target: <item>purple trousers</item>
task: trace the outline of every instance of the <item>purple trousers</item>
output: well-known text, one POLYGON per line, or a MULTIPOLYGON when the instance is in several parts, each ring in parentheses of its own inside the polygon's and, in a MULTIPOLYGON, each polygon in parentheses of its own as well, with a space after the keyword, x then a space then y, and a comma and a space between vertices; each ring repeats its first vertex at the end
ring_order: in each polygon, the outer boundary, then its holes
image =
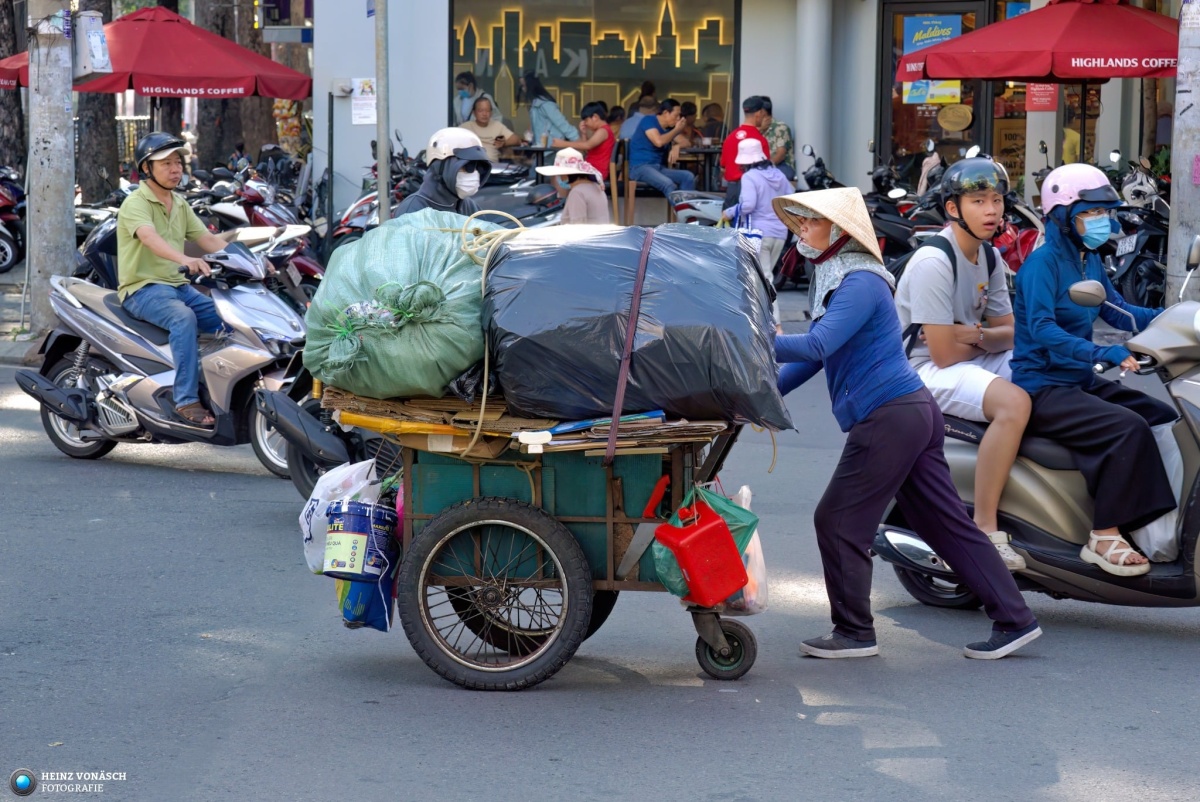
POLYGON ((943 452, 944 422, 939 408, 925 388, 882 405, 850 430, 839 464, 815 512, 814 520, 835 632, 858 641, 875 639, 870 603, 872 563, 868 550, 890 501, 895 498, 912 529, 948 563, 965 585, 981 598, 995 630, 1010 631, 1028 627, 1035 619, 995 548, 969 516, 952 483, 949 468, 943 452))

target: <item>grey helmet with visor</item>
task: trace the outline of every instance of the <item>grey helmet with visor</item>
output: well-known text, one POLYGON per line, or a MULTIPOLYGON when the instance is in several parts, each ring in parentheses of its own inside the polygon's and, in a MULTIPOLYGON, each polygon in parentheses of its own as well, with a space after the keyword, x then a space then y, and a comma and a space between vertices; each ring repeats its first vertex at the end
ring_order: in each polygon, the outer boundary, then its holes
POLYGON ((952 200, 959 206, 961 196, 972 193, 993 190, 1003 197, 1008 195, 1010 187, 1009 177, 1004 167, 986 156, 979 156, 958 161, 946 169, 941 182, 940 195, 942 206, 948 220, 956 223, 976 239, 986 239, 976 235, 961 216, 955 217, 951 215, 946 204, 952 200))

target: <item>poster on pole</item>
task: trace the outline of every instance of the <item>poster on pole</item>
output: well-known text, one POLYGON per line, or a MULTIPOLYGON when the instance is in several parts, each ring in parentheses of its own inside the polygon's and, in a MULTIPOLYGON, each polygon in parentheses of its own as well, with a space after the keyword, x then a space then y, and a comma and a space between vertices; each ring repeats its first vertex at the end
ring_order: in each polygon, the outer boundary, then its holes
MULTIPOLYGON (((904 18, 904 55, 954 38, 962 34, 962 15, 939 15, 935 16, 910 16, 904 18)), ((954 104, 962 102, 962 83, 957 80, 924 80, 903 83, 903 104, 954 104)))
POLYGON ((375 78, 352 78, 352 93, 351 112, 353 125, 376 125, 377 121, 376 112, 376 98, 375 78))

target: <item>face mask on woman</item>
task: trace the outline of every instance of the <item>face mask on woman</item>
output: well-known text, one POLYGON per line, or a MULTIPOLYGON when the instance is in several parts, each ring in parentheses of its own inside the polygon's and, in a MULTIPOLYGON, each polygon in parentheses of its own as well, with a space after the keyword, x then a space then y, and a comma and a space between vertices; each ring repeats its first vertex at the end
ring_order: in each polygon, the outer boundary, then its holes
POLYGON ((477 171, 468 172, 464 171, 460 171, 457 175, 455 185, 456 193, 460 199, 466 199, 471 197, 477 193, 480 187, 480 177, 477 171))
POLYGON ((470 94, 467 89, 458 89, 458 96, 463 99, 469 98, 470 94))
POLYGON ((1112 230, 1109 216, 1105 216, 1086 218, 1084 222, 1085 230, 1081 237, 1083 245, 1090 250, 1095 250, 1108 241, 1112 230))
POLYGON ((569 189, 570 184, 569 180, 565 178, 560 176, 555 179, 557 186, 561 189, 569 189))

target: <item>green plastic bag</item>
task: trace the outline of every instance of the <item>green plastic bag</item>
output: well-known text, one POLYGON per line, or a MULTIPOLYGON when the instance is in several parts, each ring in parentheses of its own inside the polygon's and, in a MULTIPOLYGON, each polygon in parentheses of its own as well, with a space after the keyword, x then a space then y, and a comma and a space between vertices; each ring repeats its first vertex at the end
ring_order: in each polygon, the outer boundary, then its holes
MULTIPOLYGON (((337 249, 306 316, 308 330, 303 362, 317 379, 355 394, 376 398, 442 396, 448 383, 483 359, 484 341, 481 319, 483 269, 462 251, 461 229, 467 218, 453 213, 428 209, 391 220, 365 234, 360 240, 337 249)), ((495 230, 498 226, 476 220, 471 226, 485 232, 495 230)))
MULTIPOLYGON (((757 528, 759 519, 754 513, 737 505, 727 497, 695 485, 685 497, 681 507, 688 507, 697 500, 704 501, 723 519, 730 529, 739 553, 744 554, 757 528)), ((658 579, 671 594, 682 598, 688 594, 688 588, 681 569, 673 553, 656 539, 651 546, 658 579)), ((677 510, 668 523, 674 526, 680 526, 682 522, 677 510)))

